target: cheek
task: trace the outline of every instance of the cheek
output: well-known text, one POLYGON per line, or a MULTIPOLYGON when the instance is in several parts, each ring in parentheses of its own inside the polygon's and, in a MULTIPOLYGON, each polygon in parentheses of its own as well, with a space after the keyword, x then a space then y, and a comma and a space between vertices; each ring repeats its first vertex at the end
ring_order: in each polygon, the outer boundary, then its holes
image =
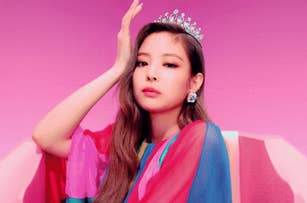
POLYGON ((178 80, 169 80, 167 84, 164 85, 166 90, 167 95, 166 97, 169 102, 173 104, 173 103, 180 104, 185 100, 189 91, 189 83, 187 78, 175 78, 178 80))
POLYGON ((140 82, 140 76, 139 71, 135 70, 132 76, 132 84, 134 89, 138 87, 140 82))
POLYGON ((180 77, 179 78, 177 74, 176 76, 167 77, 166 80, 168 84, 164 86, 167 86, 171 88, 175 91, 180 91, 185 92, 189 90, 190 78, 185 75, 180 75, 180 77))
POLYGON ((140 86, 143 85, 140 83, 142 83, 140 79, 141 75, 140 76, 140 71, 134 71, 132 78, 132 82, 133 92, 134 97, 137 101, 138 98, 138 94, 140 90, 140 86))

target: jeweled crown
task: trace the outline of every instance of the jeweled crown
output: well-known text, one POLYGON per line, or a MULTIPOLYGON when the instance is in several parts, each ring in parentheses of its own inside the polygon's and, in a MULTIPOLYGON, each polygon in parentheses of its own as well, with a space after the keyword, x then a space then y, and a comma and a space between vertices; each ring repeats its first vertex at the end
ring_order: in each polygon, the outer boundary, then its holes
POLYGON ((191 23, 191 18, 189 17, 188 16, 185 20, 185 14, 183 13, 182 12, 179 16, 178 13, 179 13, 178 9, 175 9, 172 14, 169 15, 169 14, 170 13, 166 12, 163 17, 162 15, 156 20, 153 22, 167 23, 171 23, 179 25, 185 29, 185 31, 194 37, 200 42, 203 38, 204 37, 203 34, 199 33, 201 32, 201 28, 200 27, 196 28, 196 22, 191 23))

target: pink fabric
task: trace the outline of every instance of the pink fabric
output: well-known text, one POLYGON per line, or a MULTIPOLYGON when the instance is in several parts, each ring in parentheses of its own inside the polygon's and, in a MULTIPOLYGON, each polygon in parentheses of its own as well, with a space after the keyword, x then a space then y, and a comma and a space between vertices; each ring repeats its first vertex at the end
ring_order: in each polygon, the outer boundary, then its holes
MULTIPOLYGON (((192 184, 193 179, 199 159, 203 141, 205 137, 206 123, 199 121, 197 121, 184 127, 176 141, 169 150, 167 155, 164 160, 159 172, 148 181, 146 188, 146 192, 142 200, 139 200, 138 195, 138 189, 140 181, 137 182, 129 197, 128 203, 145 202, 186 202, 191 184, 192 184), (172 191, 168 189, 172 187, 172 191), (190 168, 185 166, 190 165, 190 168)), ((153 157, 150 157, 147 162, 145 168, 147 168, 153 157)), ((155 154, 159 150, 154 150, 151 154, 155 154)), ((143 178, 144 174, 140 176, 140 180, 143 178)))
POLYGON ((160 169, 159 166, 159 160, 164 150, 168 144, 175 135, 170 137, 163 143, 163 144, 155 154, 150 162, 147 167, 141 180, 140 181, 138 191, 138 196, 139 200, 141 200, 145 194, 147 184, 150 179, 158 173, 160 169))
POLYGON ((251 138, 241 136, 239 137, 240 157, 240 179, 241 199, 241 203, 261 202, 280 203, 290 203, 294 202, 294 196, 290 186, 287 182, 282 179, 275 169, 266 150, 263 140, 258 140, 251 138))
POLYGON ((84 135, 84 131, 79 125, 73 134, 72 138, 72 142, 70 152, 68 158, 67 165, 66 194, 70 197, 77 198, 94 197, 96 194, 100 184, 103 176, 106 170, 108 162, 108 157, 104 154, 100 154, 96 148, 94 140, 89 136, 84 135))

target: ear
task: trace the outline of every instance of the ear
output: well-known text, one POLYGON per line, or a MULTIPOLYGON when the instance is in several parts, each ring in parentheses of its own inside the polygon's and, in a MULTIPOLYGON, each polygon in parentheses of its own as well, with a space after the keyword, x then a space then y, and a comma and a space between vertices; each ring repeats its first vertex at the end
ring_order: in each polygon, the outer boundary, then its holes
POLYGON ((202 73, 197 73, 196 75, 191 78, 189 86, 189 92, 197 92, 200 88, 203 83, 204 79, 204 77, 202 73))

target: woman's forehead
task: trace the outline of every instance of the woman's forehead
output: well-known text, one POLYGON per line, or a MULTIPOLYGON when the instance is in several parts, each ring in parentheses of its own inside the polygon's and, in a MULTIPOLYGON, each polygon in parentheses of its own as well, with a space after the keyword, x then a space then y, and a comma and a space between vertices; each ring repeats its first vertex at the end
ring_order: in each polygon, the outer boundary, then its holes
POLYGON ((174 54, 179 55, 185 55, 185 50, 181 39, 180 41, 178 35, 168 32, 156 32, 158 33, 153 33, 146 37, 140 48, 138 52, 140 54, 147 54, 156 53, 160 53, 160 55, 170 55, 174 54))

